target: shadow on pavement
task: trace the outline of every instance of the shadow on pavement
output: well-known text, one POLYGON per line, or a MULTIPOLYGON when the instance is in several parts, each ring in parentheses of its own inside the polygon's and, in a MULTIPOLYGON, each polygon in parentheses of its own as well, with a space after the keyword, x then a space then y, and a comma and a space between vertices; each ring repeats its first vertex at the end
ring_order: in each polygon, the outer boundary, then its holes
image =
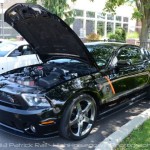
POLYGON ((115 113, 103 119, 101 119, 96 122, 95 126, 88 137, 80 141, 69 141, 58 136, 59 137, 48 138, 50 139, 39 140, 25 139, 21 137, 17 137, 17 136, 6 133, 4 131, 0 131, 0 149, 3 150, 9 150, 9 149, 13 150, 17 149, 26 150, 30 149, 35 150, 39 149, 44 148, 44 150, 50 150, 48 149, 55 150, 74 150, 79 149, 77 150, 93 149, 103 140, 112 133, 116 131, 120 127, 139 114, 150 107, 150 102, 145 100, 141 102, 140 102, 125 109, 115 113))

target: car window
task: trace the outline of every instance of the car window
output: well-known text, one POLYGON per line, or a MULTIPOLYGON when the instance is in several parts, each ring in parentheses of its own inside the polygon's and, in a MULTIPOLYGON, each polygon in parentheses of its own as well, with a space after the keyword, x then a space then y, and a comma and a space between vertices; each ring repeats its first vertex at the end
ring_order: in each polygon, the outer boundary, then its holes
POLYGON ((21 51, 20 53, 19 49, 15 49, 14 51, 10 53, 8 57, 14 57, 21 56, 21 51))
MULTIPOLYGON (((113 58, 113 60, 112 60, 110 65, 112 66, 116 66, 118 62, 122 64, 123 62, 124 66, 126 64, 136 64, 142 62, 140 61, 144 61, 143 60, 142 50, 141 52, 140 47, 132 46, 124 46, 126 47, 122 47, 119 51, 118 55, 113 58)), ((144 54, 144 51, 143 52, 144 54)))
POLYGON ((34 50, 30 47, 32 46, 26 45, 22 45, 20 46, 11 53, 10 53, 8 57, 15 57, 19 56, 28 55, 34 54, 34 50))
POLYGON ((10 43, 8 42, 4 43, 6 42, 0 44, 0 57, 4 57, 5 56, 11 51, 16 48, 16 44, 10 43))
POLYGON ((94 58, 98 66, 103 67, 101 66, 105 66, 111 56, 113 51, 114 51, 114 47, 109 45, 88 45, 87 48, 94 58))
POLYGON ((22 55, 29 55, 34 54, 34 52, 32 48, 30 48, 32 47, 28 45, 24 45, 23 47, 22 45, 22 55))
POLYGON ((130 63, 135 64, 141 62, 143 60, 142 57, 141 52, 139 47, 130 46, 126 46, 126 47, 121 48, 119 53, 117 57, 118 61, 126 60, 127 61, 132 62, 130 63))

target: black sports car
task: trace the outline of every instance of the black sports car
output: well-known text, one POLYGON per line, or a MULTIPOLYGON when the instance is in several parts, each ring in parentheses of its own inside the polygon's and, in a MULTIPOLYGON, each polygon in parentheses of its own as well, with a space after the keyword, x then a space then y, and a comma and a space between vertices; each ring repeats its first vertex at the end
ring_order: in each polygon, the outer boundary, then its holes
POLYGON ((30 66, 10 71, 0 76, 0 124, 1 128, 7 131, 21 135, 33 137, 45 137, 54 135, 58 133, 64 137, 75 140, 79 140, 87 136, 91 130, 97 117, 111 112, 127 104, 132 103, 147 96, 149 84, 149 52, 146 50, 137 46, 120 43, 86 43, 85 46, 69 26, 64 23, 60 18, 38 5, 24 4, 16 4, 5 11, 5 21, 17 30, 30 44, 43 62, 43 64, 35 65, 30 66))

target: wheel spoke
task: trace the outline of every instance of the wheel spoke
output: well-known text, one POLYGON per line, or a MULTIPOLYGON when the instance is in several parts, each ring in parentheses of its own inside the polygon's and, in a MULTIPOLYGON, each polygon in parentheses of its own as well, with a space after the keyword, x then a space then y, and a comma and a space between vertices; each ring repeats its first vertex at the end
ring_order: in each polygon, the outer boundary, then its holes
POLYGON ((71 121, 69 123, 70 126, 74 125, 78 123, 78 113, 75 118, 71 121))
POLYGON ((77 106, 78 113, 80 113, 82 111, 80 103, 77 103, 76 108, 77 106))
POLYGON ((86 116, 84 116, 84 122, 90 123, 88 122, 90 122, 90 118, 89 118, 86 116))
POLYGON ((78 100, 77 104, 76 102, 72 110, 70 120, 69 122, 70 130, 74 136, 81 137, 89 132, 90 132, 91 129, 93 125, 95 118, 95 104, 93 100, 88 97, 89 98, 85 99, 78 100))
POLYGON ((88 113, 92 106, 92 103, 90 102, 88 102, 88 104, 85 108, 85 109, 81 111, 85 114, 87 114, 88 113))
POLYGON ((83 122, 79 122, 81 123, 78 123, 78 130, 76 134, 77 136, 81 136, 83 128, 83 122))

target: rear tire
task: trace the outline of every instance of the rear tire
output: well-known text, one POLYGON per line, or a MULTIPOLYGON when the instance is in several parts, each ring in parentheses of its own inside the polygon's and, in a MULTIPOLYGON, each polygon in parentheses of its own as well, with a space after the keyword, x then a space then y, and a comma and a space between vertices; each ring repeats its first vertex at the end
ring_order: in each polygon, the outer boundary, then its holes
POLYGON ((96 117, 97 113, 97 109, 95 101, 90 95, 84 94, 82 95, 81 95, 72 100, 72 102, 68 105, 66 107, 63 113, 63 115, 61 119, 60 128, 60 135, 68 139, 76 140, 80 140, 84 138, 89 134, 92 129, 95 122, 96 117))

